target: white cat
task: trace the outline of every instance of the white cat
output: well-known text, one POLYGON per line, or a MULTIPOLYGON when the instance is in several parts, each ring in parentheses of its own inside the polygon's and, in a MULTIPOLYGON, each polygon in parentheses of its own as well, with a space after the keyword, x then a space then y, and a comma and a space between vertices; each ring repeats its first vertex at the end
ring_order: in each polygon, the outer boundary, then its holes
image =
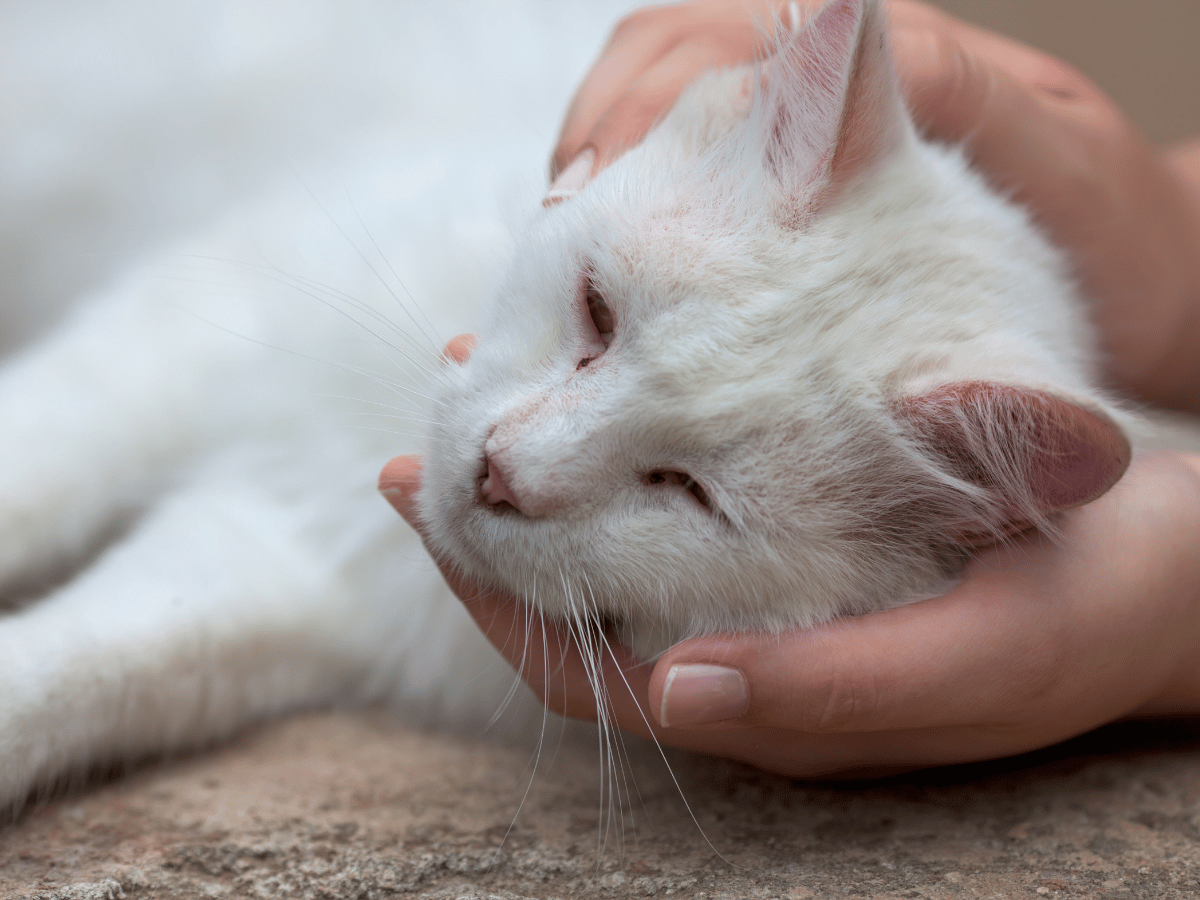
POLYGON ((919 140, 899 96, 876 3, 834 0, 783 45, 758 78, 748 69, 702 76, 647 139, 570 200, 551 209, 522 239, 479 346, 459 381, 442 394, 422 506, 437 550, 481 583, 499 584, 561 618, 601 615, 622 624, 625 639, 646 658, 698 633, 798 627, 940 593, 965 553, 1103 494, 1123 472, 1131 452, 1113 409, 1094 388, 1092 340, 1064 266, 1019 212, 990 192, 956 152, 919 140))
POLYGON ((374 492, 374 473, 391 454, 428 451, 421 503, 436 549, 476 578, 504 586, 558 617, 615 619, 636 651, 649 657, 680 638, 715 629, 780 629, 910 601, 945 589, 968 552, 1101 494, 1121 475, 1130 453, 1116 410, 1095 387, 1093 339, 1062 262, 1014 207, 991 193, 955 152, 919 139, 899 99, 874 0, 830 0, 763 68, 706 74, 646 140, 567 201, 542 211, 530 189, 509 191, 528 216, 505 274, 493 263, 510 250, 497 188, 540 163, 545 146, 497 126, 485 145, 415 123, 433 138, 381 139, 338 176, 256 212, 239 210, 210 236, 127 275, 0 372, 0 580, 10 583, 62 567, 105 539, 108 545, 60 587, 0 619, 0 802, 20 804, 31 788, 88 766, 213 740, 250 720, 303 706, 382 699, 449 724, 486 720, 514 679, 445 588, 417 542, 374 492), (406 419, 398 425, 329 415, 371 388, 406 419), (440 340, 459 330, 480 330, 479 348, 461 368, 439 359, 440 340), (479 303, 496 294, 482 328, 479 303))

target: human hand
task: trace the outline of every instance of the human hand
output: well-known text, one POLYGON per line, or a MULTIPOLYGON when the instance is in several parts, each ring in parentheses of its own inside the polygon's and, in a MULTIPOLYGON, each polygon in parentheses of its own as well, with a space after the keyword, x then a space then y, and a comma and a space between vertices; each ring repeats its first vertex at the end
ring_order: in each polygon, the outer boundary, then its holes
MULTIPOLYGON (((1021 202, 1073 262, 1099 328, 1111 380, 1119 389, 1154 403, 1200 412, 1200 171, 1191 187, 1178 165, 1152 148, 1105 95, 1081 74, 1053 57, 966 24, 914 0, 893 0, 888 5, 893 53, 904 91, 917 123, 938 139, 963 143, 967 153, 997 188, 1021 202)), ((637 142, 691 81, 705 69, 750 61, 763 54, 762 26, 787 13, 783 0, 702 0, 692 3, 641 10, 622 21, 574 97, 553 154, 551 170, 575 188, 637 142)), ((811 11, 817 0, 805 0, 799 6, 811 11)))
MULTIPOLYGON (((482 629, 550 708, 570 716, 605 720, 670 745, 740 760, 788 776, 861 775, 1010 755, 1050 744, 1125 715, 1200 711, 1200 457, 1137 456, 1124 478, 1105 496, 1064 516, 1060 543, 1034 536, 983 554, 970 564, 960 585, 942 598, 781 635, 722 635, 683 641, 652 665, 633 661, 615 644, 604 652, 601 667, 609 705, 599 713, 586 659, 564 634, 516 600, 464 582, 444 565, 442 570, 482 629)), ((389 463, 379 481, 386 497, 420 531, 414 497, 420 481, 420 458, 400 457, 389 463)))

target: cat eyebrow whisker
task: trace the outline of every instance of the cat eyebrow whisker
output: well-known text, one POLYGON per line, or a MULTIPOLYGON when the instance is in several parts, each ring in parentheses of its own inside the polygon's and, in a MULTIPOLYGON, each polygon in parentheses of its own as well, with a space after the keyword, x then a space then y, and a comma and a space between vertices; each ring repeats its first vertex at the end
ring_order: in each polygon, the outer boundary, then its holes
MULTIPOLYGON (((370 371, 364 367, 322 358, 255 338, 222 325, 188 308, 177 306, 178 309, 211 327, 259 346, 300 358, 330 366, 368 378, 386 387, 394 393, 399 392, 407 393, 444 406, 444 402, 432 396, 418 391, 407 384, 395 381, 370 371)), ((340 314, 345 316, 356 325, 369 331, 364 325, 333 305, 295 285, 287 285, 307 294, 340 314)), ((221 262, 254 270, 254 266, 208 257, 194 257, 221 262)), ((259 272, 265 277, 286 284, 287 282, 266 272, 259 272)), ((443 377, 440 373, 425 370, 427 374, 432 374, 445 383, 443 377)), ((411 360, 416 367, 423 368, 415 360, 411 360)), ((399 353, 404 354, 400 348, 393 348, 399 353)), ((387 344, 381 336, 380 341, 387 344)))
POLYGON ((318 359, 311 357, 303 357, 309 359, 338 367, 344 370, 368 379, 386 388, 399 398, 406 394, 446 407, 446 403, 435 396, 423 393, 364 367, 318 359))
MULTIPOLYGON (((444 343, 437 333, 437 329, 429 319, 421 305, 415 299, 395 270, 386 254, 382 251, 370 230, 366 225, 344 182, 343 191, 363 231, 392 276, 429 327, 434 339, 432 343, 435 353, 444 343)), ((402 309, 413 319, 412 315, 404 305, 400 304, 402 309)), ((418 323, 419 328, 424 336, 429 337, 418 323)), ((394 293, 389 290, 395 300, 400 302, 394 293)), ((383 283, 382 278, 375 272, 377 278, 383 283)), ((385 290, 388 285, 384 284, 385 290)))
MULTIPOLYGON (((301 182, 305 190, 313 201, 361 259, 368 269, 409 318, 436 352, 440 344, 435 335, 431 336, 421 325, 416 318, 378 271, 359 246, 355 243, 337 220, 321 202, 307 184, 301 182)), ((417 304, 401 280, 397 277, 397 282, 412 302, 417 304)))
POLYGON ((247 263, 247 267, 264 277, 303 293, 337 314, 342 316, 406 360, 428 377, 447 383, 444 372, 440 365, 441 358, 415 342, 410 334, 397 326, 387 318, 365 304, 342 292, 298 275, 284 272, 275 268, 255 267, 247 263), (419 352, 426 354, 426 358, 438 364, 431 368, 414 357, 403 348, 331 300, 320 296, 317 292, 323 292, 336 299, 342 299, 352 308, 373 318, 404 338, 419 352))
POLYGON ((398 421, 416 424, 426 424, 435 425, 439 423, 435 420, 406 415, 392 414, 380 412, 367 412, 346 412, 342 414, 346 416, 363 417, 398 421))
POLYGON ((363 367, 321 358, 295 350, 279 346, 241 333, 220 324, 186 307, 176 306, 179 311, 211 327, 237 338, 274 351, 331 367, 370 379, 387 388, 399 396, 398 392, 409 393, 442 406, 446 405, 444 401, 424 394, 371 372, 363 367))
MULTIPOLYGON (((412 410, 408 407, 392 404, 377 400, 350 395, 327 393, 314 393, 309 395, 317 398, 342 400, 380 407, 395 413, 416 413, 420 410, 412 410)), ((420 419, 420 421, 432 424, 438 424, 436 420, 420 419)), ((417 394, 424 399, 433 400, 431 396, 417 394)), ((414 417, 413 421, 419 421, 414 417)))
POLYGON ((406 437, 421 438, 425 436, 422 433, 416 432, 361 425, 345 425, 347 429, 358 431, 366 431, 406 437))
POLYGON ((342 316, 405 359, 426 375, 447 384, 444 370, 441 365, 442 357, 415 341, 412 335, 364 303, 343 292, 306 277, 282 270, 272 264, 257 264, 190 253, 187 258, 219 263, 244 270, 304 294, 337 314, 342 316), (426 359, 435 363, 434 367, 430 368, 411 356, 403 349, 326 297, 319 296, 317 292, 322 292, 333 298, 342 300, 351 307, 371 316, 408 341, 414 351, 425 355, 426 359))
MULTIPOLYGON (((307 277, 293 273, 288 273, 274 269, 281 277, 294 279, 312 289, 323 291, 331 297, 342 300, 354 309, 367 315, 389 329, 408 343, 413 351, 423 355, 426 360, 440 366, 442 359, 440 353, 434 352, 413 337, 411 333, 402 328, 385 315, 367 304, 340 290, 307 277)), ((435 374, 436 368, 432 370, 426 368, 402 349, 356 319, 349 317, 358 325, 428 374, 435 374)), ((314 296, 314 298, 337 310, 333 304, 314 296)))

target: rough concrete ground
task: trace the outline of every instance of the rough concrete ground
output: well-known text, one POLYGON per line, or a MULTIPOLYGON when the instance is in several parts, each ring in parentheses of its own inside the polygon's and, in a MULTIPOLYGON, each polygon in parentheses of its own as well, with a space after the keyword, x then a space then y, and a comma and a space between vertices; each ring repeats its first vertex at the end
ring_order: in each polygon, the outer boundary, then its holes
POLYGON ((1200 896, 1200 722, 1130 723, 1109 727, 1059 748, 1004 763, 972 766, 853 786, 797 784, 722 761, 674 756, 674 770, 704 832, 726 862, 705 843, 660 761, 645 748, 632 754, 639 798, 626 820, 623 842, 613 833, 599 858, 600 800, 595 748, 564 745, 551 769, 540 772, 518 814, 529 773, 529 752, 411 730, 384 713, 337 713, 304 717, 265 727, 210 753, 159 765, 37 808, 0 835, 0 896, 47 900, 214 898, 590 898, 952 898, 963 897, 1180 898, 1200 896))

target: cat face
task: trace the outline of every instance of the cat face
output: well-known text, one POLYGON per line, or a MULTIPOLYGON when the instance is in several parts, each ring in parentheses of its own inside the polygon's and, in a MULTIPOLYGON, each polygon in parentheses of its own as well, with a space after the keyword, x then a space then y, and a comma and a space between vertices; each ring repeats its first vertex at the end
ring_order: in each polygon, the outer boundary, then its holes
POLYGON ((693 85, 651 135, 574 197, 546 211, 523 237, 478 348, 441 398, 421 503, 435 550, 477 581, 505 588, 557 617, 616 619, 636 652, 649 657, 685 636, 718 630, 777 629, 890 606, 939 591, 971 548, 1032 525, 1106 490, 1124 468, 1129 446, 1089 385, 1089 339, 1057 257, 1016 211, 989 193, 955 153, 919 141, 898 97, 874 3, 835 0, 760 69, 711 73, 693 85))

